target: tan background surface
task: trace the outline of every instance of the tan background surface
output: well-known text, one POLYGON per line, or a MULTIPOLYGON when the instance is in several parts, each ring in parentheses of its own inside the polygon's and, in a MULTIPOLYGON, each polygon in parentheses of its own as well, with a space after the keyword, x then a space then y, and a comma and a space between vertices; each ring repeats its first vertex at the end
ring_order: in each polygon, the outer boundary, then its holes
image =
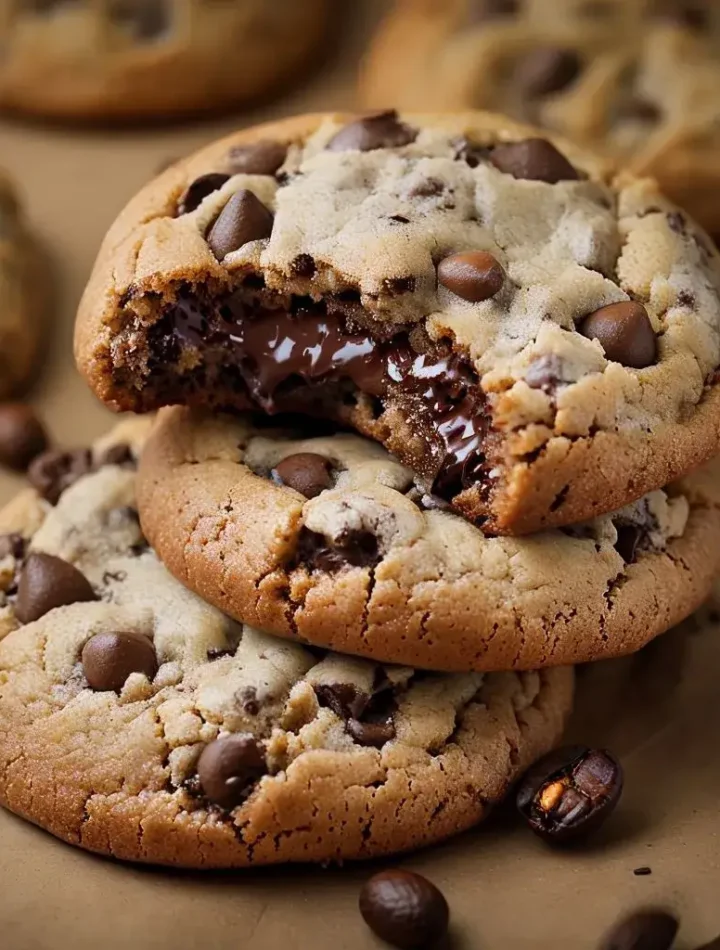
MULTIPOLYGON (((656 642, 639 657, 583 671, 579 683, 579 709, 572 731, 575 738, 608 746, 620 755, 626 770, 626 790, 617 815, 590 849, 551 852, 516 823, 510 810, 485 827, 402 863, 427 874, 443 889, 451 905, 455 950, 507 950, 551 947, 555 950, 592 950, 603 930, 624 910, 644 903, 668 903, 684 918, 679 947, 693 948, 720 934, 720 714, 717 683, 720 667, 720 630, 691 623, 656 642), (635 877, 633 868, 650 865, 652 876, 635 877)), ((75 851, 5 813, 0 813, 0 946, 5 950, 318 950, 368 950, 379 945, 366 930, 356 910, 357 892, 369 869, 276 869, 261 873, 203 876, 121 866, 75 851)), ((177 128, 116 133, 48 130, 19 123, 0 123, 0 160, 20 182, 34 228, 53 257, 57 280, 57 306, 51 359, 34 399, 60 444, 85 444, 110 421, 72 370, 70 351, 74 310, 102 235, 121 206, 165 159, 186 153, 234 127, 273 115, 311 109, 352 107, 352 66, 373 15, 369 9, 355 34, 339 43, 325 72, 272 108, 249 115, 177 128)), ((18 480, 0 475, 0 502, 11 496, 18 480)))

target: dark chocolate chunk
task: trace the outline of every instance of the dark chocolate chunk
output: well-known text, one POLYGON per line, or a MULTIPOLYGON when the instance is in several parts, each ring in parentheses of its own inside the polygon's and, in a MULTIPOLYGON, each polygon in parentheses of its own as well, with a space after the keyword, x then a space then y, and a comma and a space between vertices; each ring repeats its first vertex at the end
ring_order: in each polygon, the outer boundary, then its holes
POLYGON ((601 943, 600 950, 669 950, 673 945, 679 926, 677 918, 665 910, 648 909, 636 912, 625 918, 610 931, 601 943))
POLYGON ((640 543, 643 537, 643 532, 639 526, 630 524, 620 524, 616 525, 617 539, 614 546, 616 550, 626 563, 632 563, 635 559, 636 554, 640 543))
POLYGON ((369 151, 382 148, 398 148, 414 142, 418 132, 401 122, 395 109, 362 118, 342 128, 328 143, 326 148, 331 151, 344 151, 348 150, 369 151))
POLYGON ((92 453, 88 448, 67 451, 50 450, 36 457, 28 468, 28 478, 31 484, 44 499, 55 505, 64 491, 81 478, 93 471, 92 453))
POLYGON ((391 719, 384 722, 363 722, 351 717, 346 724, 347 731, 356 743, 362 746, 380 748, 387 742, 392 740, 396 734, 394 724, 391 719))
POLYGON ((574 50, 549 46, 536 48, 520 61, 515 74, 516 80, 526 95, 532 98, 540 98, 560 91, 573 83, 579 77, 582 67, 582 60, 574 50))
POLYGON ((23 560, 26 548, 28 543, 24 537, 18 533, 0 534, 0 559, 10 556, 17 560, 23 560))
POLYGON ((467 301, 477 303, 495 296, 502 288, 506 275, 502 266, 493 255, 485 251, 468 251, 449 255, 440 262, 437 269, 438 282, 456 295, 467 301))
POLYGON ((263 175, 271 176, 275 174, 285 161, 287 154, 287 146, 272 140, 262 140, 251 144, 242 146, 236 146, 230 150, 228 157, 228 170, 233 174, 240 174, 263 175))
POLYGON ((234 194, 227 203, 209 231, 207 238, 208 245, 217 259, 221 261, 227 254, 238 249, 249 242, 269 237, 273 226, 273 215, 259 199, 250 191, 243 189, 234 194))
POLYGON ((584 318, 578 327, 579 332, 585 336, 599 341, 607 359, 631 368, 642 368, 652 365, 657 359, 657 339, 645 307, 641 304, 634 301, 623 301, 600 308, 584 318))
POLYGON ((401 950, 419 950, 433 946, 446 935, 449 924, 449 908, 445 898, 438 888, 425 878, 412 872, 401 870, 386 870, 371 877, 362 888, 359 900, 359 908, 364 921, 378 937, 401 950))
POLYGON ((652 873, 652 869, 648 866, 641 866, 633 870, 633 874, 636 876, 650 876, 652 873))
POLYGON ((290 265, 294 276, 309 279, 315 275, 316 271, 316 265, 314 260, 310 254, 300 254, 295 257, 290 265))
POLYGON ((91 688, 95 691, 109 691, 120 692, 129 676, 134 673, 142 673, 151 681, 156 674, 159 666, 153 643, 146 637, 135 633, 119 632, 96 634, 87 641, 82 652, 82 663, 85 676, 91 688))
POLYGON ((197 209, 206 197, 221 188, 230 178, 229 174, 217 173, 209 173, 199 177, 192 182, 181 199, 178 208, 178 214, 183 215, 189 213, 197 209))
POLYGON ((346 720, 353 718, 359 719, 367 707, 371 696, 359 690, 352 684, 341 684, 316 684, 314 687, 316 695, 321 706, 329 708, 340 717, 346 720))
POLYGON ((32 460, 47 448, 48 438, 44 427, 30 406, 20 403, 0 404, 0 464, 17 471, 25 471, 32 460))
POLYGON ((97 598, 88 580, 78 569, 63 559, 44 553, 30 553, 20 574, 15 611, 18 620, 23 624, 34 622, 55 608, 81 602, 95 601, 97 598))
POLYGON ((580 746, 569 746, 550 753, 538 761, 526 774, 519 786, 516 800, 518 809, 534 832, 551 843, 562 843, 587 837, 603 824, 616 807, 622 791, 623 773, 619 764, 608 752, 580 746))
POLYGON ((304 452, 291 455, 279 462, 273 471, 273 475, 283 484, 297 491, 307 498, 313 498, 332 486, 331 463, 326 457, 313 453, 304 452))
POLYGON ((267 771, 267 766, 262 749, 255 737, 250 734, 238 734, 219 738, 205 747, 198 761, 197 770, 203 793, 212 802, 225 809, 230 810, 237 806, 247 797, 253 786, 267 771))
POLYGON ((561 181, 573 181, 579 179, 579 174, 566 158, 548 141, 538 137, 517 142, 497 145, 490 153, 490 161, 497 169, 518 179, 540 181, 551 184, 555 184, 561 181))
POLYGON ((377 539, 371 532, 364 530, 348 531, 331 543, 322 535, 303 527, 298 544, 297 558, 300 564, 307 564, 310 568, 333 573, 348 566, 365 567, 375 566, 381 560, 377 539))
POLYGON ((491 151, 489 147, 476 144, 470 142, 465 138, 460 138, 453 141, 454 151, 454 159, 460 161, 464 161, 469 167, 474 168, 484 162, 489 160, 491 151))

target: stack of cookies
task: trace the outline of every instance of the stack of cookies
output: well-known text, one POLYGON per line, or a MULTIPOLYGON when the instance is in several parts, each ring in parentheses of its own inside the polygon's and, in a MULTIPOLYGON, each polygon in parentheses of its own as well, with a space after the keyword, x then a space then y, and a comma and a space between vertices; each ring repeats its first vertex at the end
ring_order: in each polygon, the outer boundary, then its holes
MULTIPOLYGON (((75 844, 124 858, 206 868, 386 855, 440 840, 479 821, 524 769, 559 742, 572 701, 573 665, 635 651, 700 605, 720 564, 720 485, 709 461, 720 442, 720 258, 703 232, 648 181, 617 174, 593 155, 491 114, 404 115, 388 112, 364 118, 315 115, 245 130, 172 167, 130 202, 105 239, 79 312, 76 355, 87 381, 107 406, 137 414, 89 451, 46 455, 34 468, 34 486, 2 514, 4 604, 0 648, 0 797, 7 806, 75 844)), ((567 818, 569 802, 558 792, 546 817, 567 818)), ((570 783, 572 807, 598 793, 570 783)))

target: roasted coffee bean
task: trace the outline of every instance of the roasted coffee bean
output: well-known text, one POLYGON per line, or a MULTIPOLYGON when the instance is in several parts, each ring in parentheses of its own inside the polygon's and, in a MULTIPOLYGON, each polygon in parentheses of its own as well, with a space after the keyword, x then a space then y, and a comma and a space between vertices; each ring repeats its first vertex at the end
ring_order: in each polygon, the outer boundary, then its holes
POLYGON ((414 142, 418 132, 401 122, 395 109, 362 118, 342 128, 328 143, 326 148, 331 151, 344 151, 348 150, 369 151, 384 148, 398 148, 414 142))
POLYGON ((496 295, 502 288, 506 275, 502 266, 493 255, 485 251, 468 251, 453 254, 443 259, 438 265, 437 274, 439 283, 456 295, 465 300, 476 303, 486 300, 496 295))
POLYGON ((230 178, 229 174, 217 173, 209 173, 199 177, 192 182, 181 199, 178 208, 178 214, 183 215, 189 213, 197 209, 206 197, 221 188, 230 178))
POLYGON ((197 770, 203 793, 212 802, 227 810, 231 810, 242 802, 258 779, 267 772, 267 765, 260 745, 252 734, 238 734, 219 738, 205 747, 198 761, 197 770))
POLYGON ((490 152, 490 161, 500 171, 511 175, 517 179, 540 181, 551 184, 555 184, 561 181, 572 181, 580 179, 578 172, 562 154, 546 139, 534 138, 512 143, 498 145, 490 152))
POLYGON ((87 641, 82 652, 82 663, 85 676, 91 688, 95 691, 109 691, 120 692, 129 676, 134 673, 142 673, 152 681, 159 667, 153 643, 146 637, 139 634, 123 632, 113 633, 98 633, 87 641))
POLYGON ((359 908, 365 922, 378 937, 401 950, 417 950, 431 947, 447 934, 449 922, 449 908, 445 898, 438 888, 425 878, 415 873, 398 869, 381 872, 370 878, 362 888, 359 900, 359 908))
POLYGON ((390 719, 383 722, 364 722, 351 718, 346 722, 346 730, 356 743, 362 746, 380 748, 387 742, 395 738, 396 732, 394 724, 390 719))
POLYGON ((55 505, 64 491, 81 478, 93 471, 92 453, 88 448, 67 451, 49 450, 36 457, 28 468, 28 479, 37 492, 47 501, 55 505))
POLYGON ((17 599, 15 605, 15 613, 19 621, 23 624, 34 622, 54 608, 81 602, 96 601, 96 596, 87 578, 75 567, 63 559, 44 553, 31 553, 28 557, 19 577, 17 599))
POLYGON ((657 359, 657 339, 645 307, 641 304, 633 301, 624 301, 602 307, 584 318, 578 327, 579 332, 587 338, 598 340, 602 347, 608 360, 619 363, 627 367, 642 368, 652 365, 657 359))
POLYGON ((623 783, 622 768, 608 752, 579 746, 571 746, 550 753, 537 762, 524 776, 517 793, 517 807, 535 833, 549 841, 560 843, 585 837, 597 829, 609 816, 619 801, 623 783))
POLYGON ((680 923, 674 916, 663 910, 648 909, 634 913, 621 921, 609 932, 600 945, 600 950, 671 950, 680 923))
POLYGON ((287 146, 273 140, 262 140, 252 144, 232 148, 228 156, 228 169, 233 174, 274 175, 285 161, 287 154, 287 146))
POLYGON ((353 718, 357 719, 362 715, 370 700, 370 696, 356 687, 352 684, 316 684, 314 688, 316 695, 321 706, 328 707, 340 717, 346 719, 353 718))
POLYGON ((540 98, 560 91, 573 83, 581 73, 582 61, 575 51, 558 47, 537 47, 520 62, 515 74, 516 81, 525 94, 533 98, 540 98))
POLYGON ((313 453, 304 452, 288 456, 276 465, 273 474, 283 484, 297 491, 307 498, 314 498, 323 491, 332 487, 331 462, 323 456, 313 453))
POLYGON ((47 449, 48 439, 44 427, 30 406, 20 403, 0 404, 0 464, 17 471, 25 471, 32 460, 47 449))
POLYGON ((227 254, 238 249, 249 242, 269 237, 273 226, 273 215, 259 199, 250 191, 242 189, 232 196, 210 229, 207 238, 208 245, 217 259, 221 261, 227 254))

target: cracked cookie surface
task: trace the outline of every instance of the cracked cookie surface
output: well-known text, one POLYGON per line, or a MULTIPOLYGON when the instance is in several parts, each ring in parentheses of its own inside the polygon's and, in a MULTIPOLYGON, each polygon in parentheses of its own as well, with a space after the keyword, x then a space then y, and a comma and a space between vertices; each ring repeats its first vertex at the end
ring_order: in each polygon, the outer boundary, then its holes
POLYGON ((44 331, 43 310, 46 302, 44 293, 46 276, 38 280, 38 269, 44 269, 37 250, 28 232, 13 184, 0 171, 0 298, 2 302, 0 309, 0 400, 22 392, 31 381, 37 370, 41 351, 41 339, 44 331))
POLYGON ((8 0, 0 10, 0 108, 41 115, 80 119, 135 118, 216 111, 261 97, 308 66, 324 35, 330 8, 327 0, 273 0, 164 0, 8 0))
POLYGON ((522 673, 443 675, 377 664, 287 642, 236 623, 183 587, 165 570, 143 538, 135 509, 135 461, 147 432, 148 420, 134 420, 121 426, 84 456, 59 494, 28 489, 0 513, 0 803, 74 845, 119 858, 197 868, 234 867, 289 861, 338 861, 409 850, 447 837, 480 821, 519 773, 558 741, 572 702, 572 669, 522 673))
POLYGON ((423 477, 426 490, 438 494, 487 533, 521 534, 610 512, 661 486, 714 454, 720 440, 720 405, 715 370, 720 360, 720 261, 708 238, 646 181, 613 176, 603 164, 568 145, 555 146, 524 126, 480 112, 442 117, 386 114, 352 122, 346 117, 305 117, 241 132, 171 169, 137 196, 110 229, 81 304, 76 331, 77 362, 100 398, 116 409, 149 410, 170 402, 221 409, 301 412, 335 419, 379 440, 423 477))
POLYGON ((615 513, 587 523, 522 538, 488 538, 436 497, 425 494, 412 474, 375 443, 351 434, 313 435, 312 424, 288 421, 285 429, 255 419, 212 416, 177 407, 161 411, 141 464, 138 485, 139 510, 144 529, 160 558, 183 583, 231 615, 277 634, 375 660, 450 671, 528 669, 584 662, 633 652, 690 613, 707 595, 720 564, 720 493, 715 462, 663 491, 657 491, 615 513))
POLYGON ((657 177, 665 191, 714 233, 720 233, 720 206, 716 157, 719 144, 717 88, 720 83, 720 8, 712 0, 449 0, 398 0, 380 28, 363 67, 360 97, 367 107, 384 107, 389 103, 405 109, 485 108, 505 112, 521 120, 530 121, 607 154, 641 174, 657 177))

